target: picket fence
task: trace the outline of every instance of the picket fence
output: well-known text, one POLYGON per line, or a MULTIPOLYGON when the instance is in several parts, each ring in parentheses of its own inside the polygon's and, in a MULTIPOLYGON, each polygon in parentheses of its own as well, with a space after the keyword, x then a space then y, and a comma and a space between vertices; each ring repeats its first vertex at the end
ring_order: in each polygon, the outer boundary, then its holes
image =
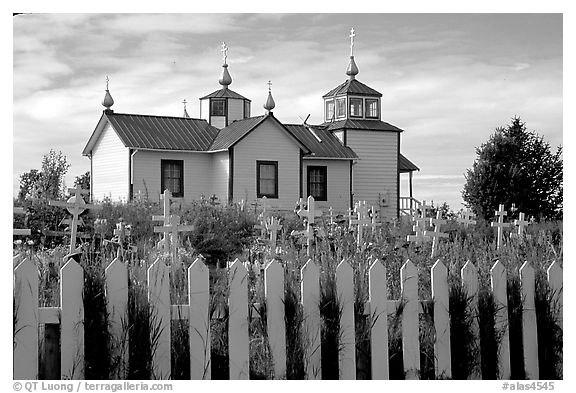
MULTIPOLYGON (((83 270, 74 260, 69 260, 60 270, 60 307, 38 307, 38 269, 29 259, 25 259, 14 268, 15 324, 14 347, 14 378, 19 380, 38 379, 39 324, 57 324, 61 328, 60 361, 62 379, 84 379, 83 270)), ((155 379, 171 378, 171 320, 187 319, 189 323, 190 379, 210 379, 209 270, 202 260, 198 259, 188 268, 189 305, 170 305, 169 268, 159 259, 147 270, 148 294, 154 317, 160 323, 152 364, 155 379)), ((373 379, 389 379, 388 318, 382 316, 395 313, 400 301, 404 306, 402 317, 402 340, 404 368, 407 379, 418 379, 420 366, 419 318, 424 300, 418 300, 418 271, 409 259, 401 268, 401 300, 387 300, 387 278, 385 265, 376 259, 369 268, 369 301, 366 307, 371 319, 371 373, 373 379)), ((249 379, 248 289, 247 268, 237 259, 229 267, 229 379, 249 379)), ((286 372, 286 346, 284 314, 284 268, 276 261, 271 261, 264 269, 268 337, 276 377, 283 377, 286 372)), ((301 292, 306 338, 305 368, 307 379, 321 379, 320 320, 319 306, 320 292, 320 270, 310 259, 301 269, 301 292)), ((431 269, 431 281, 435 335, 434 352, 436 377, 451 378, 451 362, 448 271, 439 259, 431 269)), ((339 367, 340 379, 356 379, 353 268, 344 260, 336 269, 337 296, 341 302, 339 367)), ((128 338, 122 337, 128 307, 128 272, 125 264, 116 258, 106 269, 106 294, 111 337, 119 344, 114 347, 120 357, 128 364, 128 338)), ((535 287, 535 271, 527 261, 520 269, 521 288, 523 303, 523 341, 526 376, 531 379, 539 378, 536 314, 534 305, 535 287)), ((497 306, 496 328, 505 333, 499 351, 499 370, 501 379, 510 379, 510 361, 507 302, 507 271, 498 260, 491 269, 491 287, 497 306)), ((472 315, 478 315, 478 270, 470 261, 461 269, 461 282, 471 301, 469 305, 472 315)), ((554 261, 547 270, 548 281, 558 303, 562 306, 562 268, 554 261)), ((479 346, 479 325, 476 317, 473 332, 479 346)), ((479 367, 472 375, 472 379, 482 379, 479 367)), ((124 369, 117 377, 127 377, 124 369)))

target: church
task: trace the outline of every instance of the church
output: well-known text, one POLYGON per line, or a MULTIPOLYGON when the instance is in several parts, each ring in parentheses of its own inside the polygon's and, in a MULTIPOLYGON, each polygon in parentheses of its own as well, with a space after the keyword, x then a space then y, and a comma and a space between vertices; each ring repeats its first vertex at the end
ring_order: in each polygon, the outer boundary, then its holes
POLYGON ((182 117, 118 113, 112 109, 114 102, 107 85, 103 102, 104 110, 82 153, 90 159, 91 191, 92 200, 101 200, 107 197, 114 201, 125 201, 143 195, 152 200, 158 200, 164 189, 170 190, 174 197, 187 201, 214 196, 222 203, 252 202, 265 196, 273 209, 292 210, 299 199, 312 195, 321 209, 333 208, 335 212, 344 212, 358 201, 363 201, 379 210, 380 217, 388 219, 400 216, 401 198, 400 193, 400 174, 410 174, 410 194, 412 189, 412 173, 420 169, 400 153, 401 137, 403 130, 381 119, 381 93, 358 80, 359 71, 353 53, 354 33, 351 29, 350 58, 345 81, 323 95, 324 123, 317 125, 283 123, 272 114, 275 104, 270 87, 263 114, 253 116, 250 99, 230 89, 232 78, 228 69, 227 49, 224 43, 221 88, 200 98, 199 118, 190 118, 185 105, 182 117))

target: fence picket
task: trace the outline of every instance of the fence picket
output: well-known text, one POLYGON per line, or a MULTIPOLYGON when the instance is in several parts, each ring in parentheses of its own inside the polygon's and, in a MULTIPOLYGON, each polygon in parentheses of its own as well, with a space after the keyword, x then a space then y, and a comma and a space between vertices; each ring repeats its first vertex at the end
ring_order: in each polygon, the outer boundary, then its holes
POLYGON ((148 292, 148 300, 150 304, 151 335, 152 349, 152 379, 169 379, 171 376, 171 314, 169 269, 160 258, 155 261, 147 270, 148 292))
POLYGON ((418 273, 416 268, 410 260, 407 260, 405 264, 401 267, 400 273, 401 283, 402 299, 405 303, 402 315, 402 336, 403 356, 405 376, 406 379, 419 379, 420 361, 419 326, 419 311, 418 288, 418 273))
POLYGON ((510 363, 509 336, 508 310, 507 295, 507 274, 506 269, 500 261, 496 261, 491 270, 491 286, 494 298, 496 308, 495 325, 496 331, 501 334, 501 341, 499 347, 498 368, 501 379, 510 379, 511 368, 510 363))
POLYGON ((352 268, 348 262, 344 260, 337 266, 336 273, 336 286, 337 296, 342 312, 340 319, 340 350, 338 351, 339 357, 339 376, 341 380, 356 380, 355 339, 354 304, 354 291, 353 272, 352 268))
POLYGON ((553 261, 551 265, 547 268, 547 277, 550 288, 552 292, 552 303, 556 311, 558 311, 558 318, 560 327, 563 331, 563 270, 560 266, 557 261, 553 261))
POLYGON ((39 341, 38 332, 38 271, 35 265, 27 257, 23 261, 18 264, 14 271, 14 308, 15 318, 14 323, 13 378, 16 380, 33 380, 38 379, 38 345, 39 341))
POLYGON ((522 332, 523 338, 524 366, 527 379, 539 379, 538 351, 537 332, 537 325, 535 305, 535 272, 533 267, 526 260, 519 270, 521 285, 521 297, 523 302, 522 307, 522 332))
POLYGON ((111 355, 113 359, 121 359, 117 372, 116 379, 126 379, 127 377, 129 362, 128 308, 128 271, 126 265, 116 257, 105 270, 105 293, 107 300, 106 304, 108 316, 109 331, 113 345, 110 346, 112 351, 111 355))
POLYGON ((319 305, 320 295, 320 275, 319 268, 310 258, 301 269, 301 300, 303 307, 304 320, 305 352, 304 358, 306 370, 306 379, 321 379, 321 338, 319 305))
POLYGON ((388 355, 388 336, 387 285, 386 268, 377 258, 369 268, 369 296, 372 326, 371 335, 371 368, 373 380, 385 380, 389 379, 388 355))
POLYGON ((249 379, 249 343, 248 320, 248 303, 247 270, 237 258, 230 267, 229 276, 229 331, 228 335, 229 345, 229 357, 230 379, 233 380, 249 379))
POLYGON ((267 325, 269 344, 274 365, 274 375, 276 379, 284 378, 286 373, 286 336, 284 302, 284 270, 277 260, 272 260, 266 267, 264 272, 266 305, 267 325))
POLYGON ((479 294, 479 290, 478 273, 477 269, 471 261, 467 261, 461 270, 461 281, 468 300, 468 312, 472 319, 471 322, 471 330, 473 337, 475 354, 477 354, 473 369, 468 378, 472 380, 477 380, 482 378, 481 371, 480 331, 479 324, 478 298, 479 294))
POLYGON ((210 332, 210 322, 209 305, 210 301, 209 286, 209 270, 201 258, 197 258, 188 269, 189 309, 189 339, 190 361, 190 376, 192 380, 207 380, 211 379, 210 332))
POLYGON ((60 324, 61 330, 61 379, 84 379, 84 317, 83 294, 84 272, 82 267, 71 258, 60 270, 60 284, 61 318, 60 324))
POLYGON ((436 338, 434 345, 435 361, 436 378, 451 378, 451 357, 450 334, 449 300, 448 273, 444 264, 438 259, 431 269, 432 293, 432 297, 434 304, 434 323, 436 338))

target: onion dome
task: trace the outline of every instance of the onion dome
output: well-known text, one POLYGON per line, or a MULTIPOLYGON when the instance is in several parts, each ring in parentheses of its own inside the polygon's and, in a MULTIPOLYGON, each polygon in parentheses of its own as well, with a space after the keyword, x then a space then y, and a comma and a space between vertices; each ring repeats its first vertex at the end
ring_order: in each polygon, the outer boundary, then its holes
POLYGON ((108 75, 106 78, 106 88, 105 92, 106 92, 105 96, 102 102, 102 104, 106 109, 107 110, 112 110, 110 109, 114 102, 114 101, 110 93, 108 88, 109 80, 108 75))
POLYGON ((268 82, 269 89, 268 96, 265 104, 264 107, 266 110, 268 114, 275 108, 275 103, 271 93, 271 81, 268 82))
POLYGON ((354 60, 354 56, 350 56, 350 62, 347 69, 346 74, 347 75, 349 76, 350 80, 356 79, 355 78, 355 77, 359 72, 359 70, 354 60))
POLYGON ((223 73, 221 78, 218 82, 224 87, 222 88, 227 89, 230 84, 232 83, 232 79, 230 74, 227 68, 228 68, 227 59, 227 55, 228 47, 227 47, 225 42, 223 42, 222 45, 222 49, 221 49, 223 56, 223 73))

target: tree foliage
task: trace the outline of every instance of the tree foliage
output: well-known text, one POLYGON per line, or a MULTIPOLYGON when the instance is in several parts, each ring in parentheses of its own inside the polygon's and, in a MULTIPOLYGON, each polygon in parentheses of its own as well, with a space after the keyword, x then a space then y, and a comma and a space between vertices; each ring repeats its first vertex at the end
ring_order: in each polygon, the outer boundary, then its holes
POLYGON ((64 182, 65 176, 70 166, 65 155, 60 151, 49 150, 50 152, 44 155, 42 161, 42 167, 41 171, 34 169, 21 175, 20 180, 20 188, 18 197, 20 201, 29 198, 35 198, 47 200, 50 199, 59 199, 65 195, 65 186, 64 182))
POLYGON ((488 141, 476 149, 477 158, 472 169, 467 169, 466 182, 462 194, 464 200, 478 215, 487 219, 492 218, 500 203, 508 208, 514 203, 519 211, 539 219, 561 219, 563 212, 563 163, 561 146, 553 153, 549 144, 543 138, 533 131, 527 131, 525 123, 516 117, 506 128, 498 128, 488 141))

